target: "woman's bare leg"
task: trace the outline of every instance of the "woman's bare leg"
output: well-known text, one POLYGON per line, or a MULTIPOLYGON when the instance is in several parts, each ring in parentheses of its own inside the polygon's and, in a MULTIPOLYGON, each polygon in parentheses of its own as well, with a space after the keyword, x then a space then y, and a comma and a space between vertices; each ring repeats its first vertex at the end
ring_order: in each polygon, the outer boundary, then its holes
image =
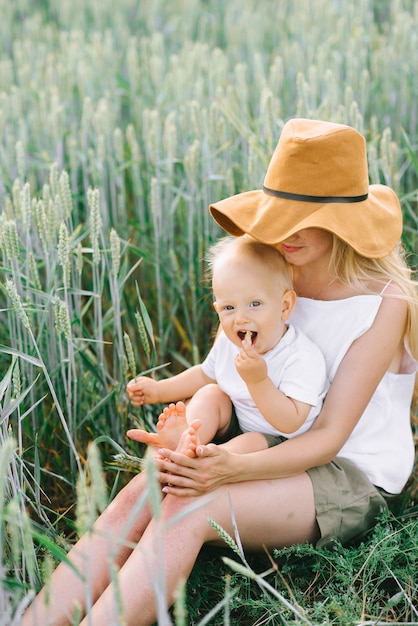
MULTIPOLYGON (((216 532, 207 521, 211 518, 233 537, 234 532, 231 520, 231 503, 237 523, 241 541, 245 549, 251 551, 261 550, 264 544, 270 550, 287 545, 315 541, 318 537, 312 487, 309 477, 303 474, 295 477, 272 480, 245 482, 223 486, 206 498, 184 498, 168 495, 162 503, 160 521, 153 519, 148 526, 139 543, 119 572, 118 581, 120 598, 127 626, 149 626, 157 620, 158 616, 155 588, 155 580, 163 581, 167 596, 167 605, 172 603, 179 584, 188 578, 202 545, 207 542, 221 543, 216 532), (164 525, 167 521, 175 519, 189 506, 196 506, 200 500, 201 507, 183 515, 178 523, 164 525)), ((82 622, 82 626, 112 626, 117 614, 114 585, 110 585, 97 601, 87 619, 82 622)))
POLYGON ((202 423, 199 434, 202 443, 208 443, 214 439, 215 435, 223 436, 229 425, 232 412, 232 404, 230 398, 221 390, 217 384, 209 384, 198 390, 186 405, 182 402, 172 403, 160 414, 157 424, 157 433, 152 433, 139 429, 130 429, 127 433, 128 437, 136 441, 161 448, 176 449, 182 434, 185 430, 194 420, 199 419, 202 423))
POLYGON ((66 563, 61 563, 54 572, 48 584, 35 599, 23 617, 22 626, 68 625, 73 611, 74 602, 78 604, 84 615, 84 607, 93 604, 110 582, 110 568, 112 564, 120 568, 129 556, 142 535, 151 518, 148 502, 144 499, 141 504, 141 497, 144 493, 146 474, 139 474, 120 492, 97 520, 91 533, 86 533, 69 552, 68 557, 85 578, 85 583, 66 563), (90 593, 91 599, 86 598, 86 593, 90 593), (134 518, 130 519, 136 509, 134 518))

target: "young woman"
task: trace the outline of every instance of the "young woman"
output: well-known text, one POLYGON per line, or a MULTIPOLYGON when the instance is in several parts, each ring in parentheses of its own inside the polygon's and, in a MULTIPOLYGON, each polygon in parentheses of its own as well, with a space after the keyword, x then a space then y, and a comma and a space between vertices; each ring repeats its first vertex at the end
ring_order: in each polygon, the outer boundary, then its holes
POLYGON ((88 615, 81 624, 99 626, 115 624, 120 606, 128 626, 145 626, 164 619, 165 606, 157 603, 156 583, 164 584, 168 604, 172 602, 179 584, 188 577, 203 543, 218 541, 216 532, 208 522, 209 517, 233 536, 232 507, 244 550, 258 550, 264 545, 270 549, 302 542, 325 544, 334 536, 346 544, 373 524, 388 495, 402 491, 414 463, 414 448, 409 416, 418 358, 418 301, 416 289, 399 247, 402 225, 400 204, 393 190, 381 185, 369 185, 364 138, 351 127, 324 122, 298 119, 286 123, 266 175, 264 189, 234 196, 210 206, 214 219, 233 236, 247 233, 261 241, 278 247, 293 269, 294 288, 299 297, 290 321, 322 348, 331 385, 321 411, 309 430, 275 447, 240 455, 212 443, 199 447, 195 458, 170 450, 160 450, 162 459, 156 461, 157 475, 165 494, 158 519, 152 519, 150 505, 139 506, 146 487, 146 476, 140 473, 122 490, 98 520, 94 532, 82 538, 69 554, 72 563, 86 575, 87 585, 64 563, 53 574, 47 593, 44 589, 24 617, 23 625, 69 624, 75 601, 88 615), (117 574, 108 566, 111 560, 120 568, 117 574), (91 598, 85 599, 85 588, 93 589, 91 598))

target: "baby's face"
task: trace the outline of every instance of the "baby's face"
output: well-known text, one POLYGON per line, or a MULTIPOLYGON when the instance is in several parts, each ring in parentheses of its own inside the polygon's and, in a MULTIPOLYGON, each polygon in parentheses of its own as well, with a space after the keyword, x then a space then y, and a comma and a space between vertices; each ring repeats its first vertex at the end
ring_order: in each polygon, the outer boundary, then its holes
POLYGON ((240 261, 233 262, 223 262, 216 266, 212 281, 216 308, 222 328, 229 340, 239 347, 244 340, 248 342, 251 335, 251 343, 259 354, 264 354, 275 346, 282 336, 285 330, 285 321, 289 315, 283 316, 283 307, 287 292, 281 284, 280 277, 274 274, 272 270, 258 261, 253 260, 246 262, 240 261))

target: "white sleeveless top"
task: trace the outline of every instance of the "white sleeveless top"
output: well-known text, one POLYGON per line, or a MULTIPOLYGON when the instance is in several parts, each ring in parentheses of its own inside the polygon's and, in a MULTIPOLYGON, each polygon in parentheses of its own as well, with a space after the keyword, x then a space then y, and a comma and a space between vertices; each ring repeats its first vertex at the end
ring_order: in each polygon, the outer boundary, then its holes
MULTIPOLYGON (((373 484, 393 494, 400 493, 412 471, 414 463, 414 445, 410 417, 410 411, 417 364, 406 347, 402 367, 403 372, 399 374, 386 372, 353 432, 337 456, 350 460, 363 470, 373 484)), ((319 346, 325 356, 328 378, 332 381, 341 361, 354 340, 366 332, 372 324, 382 301, 382 295, 362 295, 334 301, 322 301, 300 297, 290 319, 294 326, 301 329, 307 336, 319 346)))

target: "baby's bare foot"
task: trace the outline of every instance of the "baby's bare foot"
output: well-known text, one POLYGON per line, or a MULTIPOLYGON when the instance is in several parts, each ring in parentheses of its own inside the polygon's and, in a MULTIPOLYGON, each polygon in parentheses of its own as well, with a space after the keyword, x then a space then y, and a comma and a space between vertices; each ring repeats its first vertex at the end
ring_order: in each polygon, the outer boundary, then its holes
POLYGON ((159 418, 157 425, 158 436, 161 443, 161 447, 166 447, 175 451, 179 443, 182 435, 188 426, 186 415, 186 407, 184 402, 180 401, 175 404, 171 403, 168 407, 165 407, 159 418))
POLYGON ((180 401, 175 404, 171 403, 168 407, 165 407, 159 417, 157 424, 157 433, 149 433, 140 429, 132 429, 127 432, 127 436, 133 440, 160 448, 167 448, 172 450, 176 449, 180 441, 182 435, 187 428, 186 409, 184 402, 180 401))
POLYGON ((126 434, 129 438, 138 442, 143 443, 157 447, 162 447, 157 433, 151 433, 141 429, 129 429, 126 434))
POLYGON ((201 445, 200 440, 198 436, 198 430, 201 425, 201 419, 195 419, 183 433, 181 436, 179 443, 175 451, 190 457, 197 457, 196 451, 197 447, 201 445))

